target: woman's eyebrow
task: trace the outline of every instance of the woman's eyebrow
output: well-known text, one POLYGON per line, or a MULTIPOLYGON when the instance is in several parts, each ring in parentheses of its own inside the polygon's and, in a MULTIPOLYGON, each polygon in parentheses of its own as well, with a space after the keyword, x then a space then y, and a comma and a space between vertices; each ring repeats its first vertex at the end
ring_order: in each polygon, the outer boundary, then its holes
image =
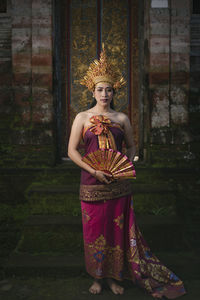
MULTIPOLYGON (((111 89, 113 87, 107 87, 104 89, 111 89)), ((97 89, 101 88, 101 89, 105 87, 98 86, 100 87, 97 87, 97 89)))

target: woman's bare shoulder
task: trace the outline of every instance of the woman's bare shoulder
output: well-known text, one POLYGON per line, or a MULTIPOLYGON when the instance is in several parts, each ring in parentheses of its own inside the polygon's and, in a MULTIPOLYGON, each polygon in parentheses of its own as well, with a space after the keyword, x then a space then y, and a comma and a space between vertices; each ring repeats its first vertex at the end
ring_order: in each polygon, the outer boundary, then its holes
POLYGON ((78 125, 83 127, 89 122, 88 120, 90 119, 91 115, 88 110, 80 112, 76 115, 76 116, 74 120, 75 125, 76 124, 80 124, 78 125))
POLYGON ((123 124, 129 121, 129 120, 128 116, 124 113, 120 112, 116 112, 115 116, 116 120, 122 124, 123 124))
POLYGON ((79 112, 76 116, 75 119, 81 120, 85 121, 84 120, 88 118, 88 112, 86 111, 81 111, 83 112, 79 112))

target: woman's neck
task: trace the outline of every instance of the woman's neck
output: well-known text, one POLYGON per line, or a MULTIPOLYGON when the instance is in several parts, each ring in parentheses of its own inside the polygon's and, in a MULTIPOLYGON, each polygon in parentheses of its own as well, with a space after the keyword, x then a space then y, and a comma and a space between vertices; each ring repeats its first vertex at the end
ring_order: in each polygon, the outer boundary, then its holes
POLYGON ((105 107, 100 107, 97 105, 92 108, 92 112, 96 113, 97 114, 103 114, 101 115, 105 114, 108 114, 112 112, 113 110, 109 107, 111 106, 105 107))

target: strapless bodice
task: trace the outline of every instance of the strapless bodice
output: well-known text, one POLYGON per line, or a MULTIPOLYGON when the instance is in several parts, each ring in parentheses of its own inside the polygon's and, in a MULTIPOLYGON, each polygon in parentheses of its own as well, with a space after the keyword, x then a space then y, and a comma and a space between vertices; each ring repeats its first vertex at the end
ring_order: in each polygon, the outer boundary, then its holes
MULTIPOLYGON (((83 138, 85 154, 98 150, 102 146, 98 144, 100 143, 99 138, 100 135, 103 135, 103 132, 99 134, 94 130, 96 129, 95 125, 91 124, 91 125, 84 128, 83 134, 83 138)), ((111 123, 107 124, 105 129, 109 131, 107 132, 112 135, 112 139, 115 145, 115 149, 121 152, 122 150, 122 146, 124 138, 124 132, 120 125, 115 123, 109 122, 111 123)), ((100 182, 96 180, 96 178, 91 175, 91 174, 84 170, 82 170, 81 175, 81 184, 88 185, 97 184, 101 184, 100 182)), ((105 134, 105 139, 107 135, 108 134, 105 134)), ((105 119, 110 121, 109 119, 105 118, 105 119)))

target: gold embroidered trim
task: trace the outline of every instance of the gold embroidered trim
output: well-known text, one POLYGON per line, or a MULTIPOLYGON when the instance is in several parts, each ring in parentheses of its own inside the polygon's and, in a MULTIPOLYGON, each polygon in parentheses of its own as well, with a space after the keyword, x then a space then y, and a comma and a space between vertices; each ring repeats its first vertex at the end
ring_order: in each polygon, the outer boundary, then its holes
POLYGON ((102 185, 80 185, 80 200, 83 201, 91 202, 98 201, 104 201, 121 197, 128 195, 130 195, 132 192, 130 181, 126 180, 120 180, 110 184, 102 185))

